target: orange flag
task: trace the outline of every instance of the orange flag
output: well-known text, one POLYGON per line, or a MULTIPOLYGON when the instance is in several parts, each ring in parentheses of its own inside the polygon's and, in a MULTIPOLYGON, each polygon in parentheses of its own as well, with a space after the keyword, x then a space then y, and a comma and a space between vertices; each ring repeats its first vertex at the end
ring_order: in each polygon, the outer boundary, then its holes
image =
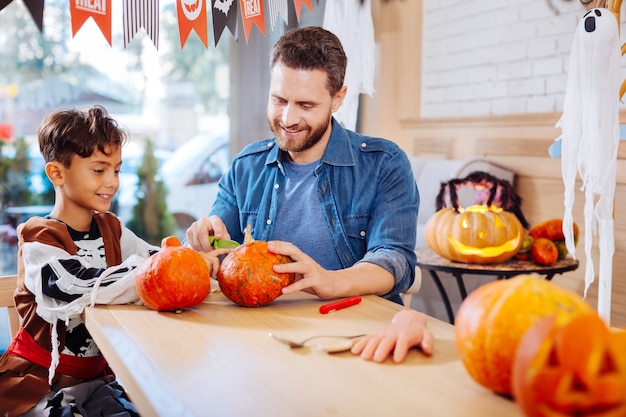
POLYGON ((265 22, 264 7, 263 0, 240 0, 240 6, 243 26, 246 39, 246 43, 248 44, 249 34, 253 24, 255 23, 264 36, 266 35, 265 22))
POLYGON ((112 19, 111 8, 111 0, 103 0, 105 1, 80 2, 70 1, 70 14, 72 30, 72 37, 74 37, 83 24, 90 18, 92 18, 103 34, 111 47, 112 43, 112 27, 111 23, 112 19))
POLYGON ((181 49, 183 48, 192 29, 195 30, 198 36, 206 48, 208 48, 208 30, 207 15, 206 0, 176 0, 179 29, 179 32, 181 49))
POLYGON ((311 13, 312 11, 312 0, 292 0, 294 1, 294 5, 296 12, 298 22, 300 22, 301 10, 303 3, 308 8, 311 13))

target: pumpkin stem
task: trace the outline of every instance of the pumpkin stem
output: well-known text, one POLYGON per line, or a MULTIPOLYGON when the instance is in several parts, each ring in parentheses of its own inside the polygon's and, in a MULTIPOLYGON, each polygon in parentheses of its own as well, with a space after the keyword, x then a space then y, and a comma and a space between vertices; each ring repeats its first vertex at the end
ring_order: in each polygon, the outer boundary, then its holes
POLYGON ((245 232, 244 238, 243 245, 249 246, 251 244, 255 242, 251 234, 251 227, 249 223, 246 227, 245 232))
POLYGON ((175 236, 168 236, 164 238, 163 238, 161 242, 161 248, 182 246, 182 244, 179 239, 175 236))

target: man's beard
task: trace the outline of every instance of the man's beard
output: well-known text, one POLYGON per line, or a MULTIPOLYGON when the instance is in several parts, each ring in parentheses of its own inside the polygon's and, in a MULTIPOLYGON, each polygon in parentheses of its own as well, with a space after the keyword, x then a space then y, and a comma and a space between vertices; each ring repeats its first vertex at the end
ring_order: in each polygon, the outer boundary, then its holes
POLYGON ((308 133, 304 139, 296 141, 292 140, 287 140, 282 136, 283 130, 279 121, 271 121, 268 117, 267 120, 269 127, 275 135, 279 148, 284 151, 291 152, 302 152, 311 148, 319 142, 326 132, 331 122, 329 117, 325 123, 324 123, 312 128, 308 125, 303 129, 299 126, 295 126, 287 127, 287 130, 297 130, 307 131, 308 133), (297 129, 292 128, 297 127, 297 129))

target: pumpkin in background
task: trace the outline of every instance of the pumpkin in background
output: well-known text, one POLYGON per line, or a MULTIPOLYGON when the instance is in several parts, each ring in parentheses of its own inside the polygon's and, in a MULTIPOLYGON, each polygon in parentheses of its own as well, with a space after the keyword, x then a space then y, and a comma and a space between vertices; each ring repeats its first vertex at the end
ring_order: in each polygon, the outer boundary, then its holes
POLYGON ((436 212, 428 221, 425 227, 425 241, 433 251, 444 258, 458 262, 484 264, 503 262, 514 256, 522 246, 525 234, 523 226, 514 214, 498 208, 479 205, 473 205, 458 212, 452 208, 444 208, 436 212))
POLYGON ((293 262, 290 257, 270 252, 267 248, 267 242, 254 240, 251 235, 249 224, 246 230, 243 244, 236 248, 225 257, 220 266, 218 273, 218 280, 221 290, 228 299, 241 306, 252 307, 262 306, 270 303, 282 294, 282 288, 296 281, 294 273, 277 273, 273 271, 273 265, 293 262))
POLYGON ((626 416, 626 330, 610 330, 596 312, 592 312, 575 318, 564 324, 559 322, 555 316, 544 318, 529 330, 522 339, 517 350, 512 371, 514 398, 528 417, 575 416, 626 416))
POLYGON ((182 309, 196 305, 203 301, 210 292, 210 273, 209 268, 201 254, 190 248, 183 247, 180 241, 175 236, 170 236, 163 239, 161 243, 162 250, 149 258, 139 266, 136 275, 136 286, 139 297, 145 305, 152 309, 160 311, 182 311, 182 309))
POLYGON ((554 264, 558 260, 559 256, 559 250, 554 242, 546 238, 538 238, 533 241, 531 248, 531 258, 535 263, 539 265, 548 266, 554 264))
MULTIPOLYGON (((535 239, 542 238, 548 239, 554 242, 558 250, 558 259, 565 259, 569 253, 565 244, 565 239, 562 227, 562 219, 550 219, 539 223, 532 227, 529 232, 529 236, 535 239)), ((572 224, 574 240, 575 245, 578 243, 579 231, 578 225, 574 221, 572 224)))
POLYGON ((442 184, 436 199, 436 212, 428 221, 425 227, 424 238, 429 247, 441 257, 458 262, 484 264, 503 262, 514 256, 524 244, 525 228, 529 225, 520 209, 521 199, 514 191, 510 183, 481 171, 476 171, 461 179, 454 179, 442 184), (466 207, 461 207, 458 191, 462 187, 468 187, 476 193, 473 204, 466 207), (445 207, 448 200, 451 207, 445 207))
POLYGON ((587 312, 593 311, 589 304, 575 293, 543 279, 537 274, 515 276, 509 279, 493 281, 477 288, 461 303, 455 319, 455 343, 458 354, 467 371, 476 382, 498 393, 511 395, 511 371, 516 350, 523 334, 542 318, 551 315, 557 315, 560 320, 567 320, 587 312))

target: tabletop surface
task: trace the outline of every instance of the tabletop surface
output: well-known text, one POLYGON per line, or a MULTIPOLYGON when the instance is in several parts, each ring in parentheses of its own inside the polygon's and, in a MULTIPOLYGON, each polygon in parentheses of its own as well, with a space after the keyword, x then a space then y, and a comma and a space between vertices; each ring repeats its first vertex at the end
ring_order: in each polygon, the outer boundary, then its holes
POLYGON ((308 348, 292 349, 268 337, 269 332, 298 341, 315 335, 352 335, 375 332, 387 325, 400 306, 376 296, 365 296, 359 305, 322 315, 318 310, 323 301, 304 293, 284 295, 265 307, 246 308, 235 305, 218 292, 210 294, 202 304, 178 314, 152 311, 143 306, 119 305, 99 306, 85 309, 84 318, 88 329, 142 415, 149 416, 402 416, 523 416, 522 412, 512 400, 499 396, 480 386, 471 379, 456 355, 453 326, 429 317, 429 326, 436 339, 434 355, 427 357, 413 349, 403 363, 395 365, 390 359, 381 364, 366 361, 348 352, 329 354, 308 348))
POLYGON ((471 264, 452 261, 444 258, 435 253, 429 248, 416 249, 417 261, 418 266, 448 272, 469 272, 479 274, 507 274, 512 275, 524 273, 555 274, 574 270, 578 268, 579 261, 572 258, 568 258, 556 261, 553 265, 545 266, 539 265, 531 261, 524 261, 513 258, 501 263, 489 264, 471 264))

